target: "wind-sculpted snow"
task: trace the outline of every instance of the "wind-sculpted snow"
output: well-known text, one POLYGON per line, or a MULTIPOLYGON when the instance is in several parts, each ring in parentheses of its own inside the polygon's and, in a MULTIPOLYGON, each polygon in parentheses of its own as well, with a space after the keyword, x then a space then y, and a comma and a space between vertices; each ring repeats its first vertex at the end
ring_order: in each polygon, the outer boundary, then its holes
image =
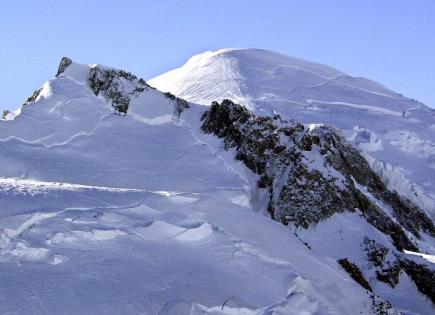
POLYGON ((395 190, 426 211, 433 219, 435 215, 435 195, 432 190, 435 185, 435 111, 416 101, 394 92, 379 84, 364 78, 350 76, 326 66, 264 50, 254 49, 223 49, 197 55, 189 59, 184 66, 149 80, 151 85, 163 91, 168 91, 187 100, 208 106, 214 101, 220 102, 224 99, 229 99, 248 108, 256 114, 272 116, 278 113, 285 119, 293 119, 305 124, 318 123, 327 124, 339 128, 352 143, 363 151, 372 166, 391 190, 395 190), (371 133, 371 137, 361 138, 361 128, 371 133))
MULTIPOLYGON (((205 108, 151 88, 132 74, 100 65, 80 65, 64 57, 55 79, 46 83, 36 97, 21 108, 21 113, 10 120, 0 121, 0 179, 0 313, 71 314, 281 314, 398 314, 397 310, 412 310, 416 313, 431 314, 433 305, 414 286, 431 268, 419 269, 424 259, 397 251, 390 237, 376 228, 357 212, 340 211, 319 221, 315 228, 296 228, 271 220, 267 213, 268 191, 256 186, 261 177, 235 158, 235 149, 226 150, 220 138, 201 132, 201 118, 205 108), (365 270, 362 245, 365 235, 387 247, 388 251, 416 262, 416 267, 409 267, 393 289, 365 270), (359 268, 374 291, 368 292, 350 277, 336 260, 346 257, 359 268), (341 246, 337 226, 346 236, 344 241, 353 246, 341 246), (119 101, 128 99, 127 111, 119 111, 119 101), (351 224, 340 225, 352 214, 351 224), (411 280, 412 270, 420 270, 411 280)), ((431 254, 430 240, 417 219, 413 224, 421 239, 406 230, 406 236, 417 248, 405 247, 416 252, 423 249, 431 254)), ((336 171, 327 172, 316 163, 310 163, 310 172, 317 170, 330 181, 342 185, 347 180, 336 171)), ((310 71, 326 77, 336 73, 320 71, 315 64, 310 71)), ((389 215, 392 210, 378 206, 382 214, 389 215)), ((300 145, 306 148, 316 145, 303 140, 300 145)), ((323 130, 320 126, 310 126, 313 133, 323 130)), ((367 198, 377 195, 367 187, 367 198)))
MULTIPOLYGON (((263 314, 267 311, 283 315, 295 307, 298 311, 311 310, 316 314, 345 313, 355 309, 370 314, 370 295, 354 286, 332 261, 323 260, 312 253, 283 227, 250 210, 231 203, 225 190, 208 195, 182 194, 186 199, 175 198, 177 193, 147 192, 131 191, 128 200, 119 201, 124 191, 95 187, 95 194, 92 187, 76 187, 57 185, 15 180, 7 184, 20 186, 15 195, 21 202, 15 202, 16 211, 11 216, 13 201, 9 206, 1 205, 2 212, 7 211, 9 215, 1 219, 0 248, 0 312, 5 313, 58 313, 67 310, 73 313, 192 314, 216 313, 232 314, 237 308, 251 314, 263 314), (20 204, 30 197, 34 205, 52 204, 46 200, 55 199, 59 196, 63 201, 54 209, 34 212, 20 211, 20 204), (82 199, 85 195, 92 195, 99 199, 100 206, 95 205, 99 201, 82 199), (24 185, 36 193, 30 195, 23 189, 24 185), (344 303, 345 297, 350 294, 352 298, 344 303), (334 290, 326 294, 327 287, 334 290)), ((5 191, 0 193, 3 201, 5 191)))

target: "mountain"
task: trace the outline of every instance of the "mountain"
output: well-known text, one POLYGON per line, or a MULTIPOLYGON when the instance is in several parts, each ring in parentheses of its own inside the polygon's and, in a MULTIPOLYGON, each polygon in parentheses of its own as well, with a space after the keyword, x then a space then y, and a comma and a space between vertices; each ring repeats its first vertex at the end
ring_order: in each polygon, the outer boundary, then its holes
POLYGON ((358 149, 362 150, 365 157, 388 186, 421 207, 434 219, 435 215, 435 194, 433 188, 435 184, 435 111, 421 103, 394 92, 383 86, 368 79, 350 76, 330 67, 268 51, 256 49, 224 49, 202 53, 192 57, 181 67, 149 80, 150 85, 190 101, 209 106, 212 101, 221 101, 226 98, 245 106, 259 115, 273 115, 277 113, 287 119, 292 119, 309 124, 321 123, 337 127, 358 149))
MULTIPOLYGON (((306 124, 277 113, 263 111, 254 104, 217 98, 210 107, 183 99, 178 92, 161 92, 129 72, 101 65, 82 65, 63 57, 55 77, 33 93, 16 113, 0 123, 0 313, 161 314, 378 314, 432 314, 434 307, 434 226, 424 207, 389 188, 367 159, 338 129, 327 124, 306 124)), ((311 71, 331 76, 335 70, 309 63, 311 71)))

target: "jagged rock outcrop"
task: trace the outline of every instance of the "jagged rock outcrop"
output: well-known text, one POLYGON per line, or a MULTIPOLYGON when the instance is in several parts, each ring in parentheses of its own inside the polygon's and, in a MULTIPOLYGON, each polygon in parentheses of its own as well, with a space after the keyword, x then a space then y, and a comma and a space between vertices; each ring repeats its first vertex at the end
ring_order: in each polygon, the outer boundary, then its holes
MULTIPOLYGON (((361 270, 369 270, 375 280, 386 283, 393 288, 398 284, 401 272, 405 272, 414 282, 419 291, 434 301, 434 285, 435 273, 428 267, 408 259, 400 252, 405 249, 419 251, 407 234, 412 234, 419 239, 421 231, 434 236, 434 227, 432 222, 423 211, 409 201, 403 199, 396 193, 388 190, 377 174, 371 169, 366 161, 344 138, 338 131, 331 127, 320 125, 305 126, 295 121, 285 121, 278 115, 274 117, 261 117, 251 114, 247 109, 228 100, 224 100, 221 104, 215 102, 202 116, 202 130, 223 139, 225 149, 235 148, 235 158, 243 162, 250 170, 259 175, 258 186, 269 190, 269 202, 268 209, 273 219, 286 224, 291 224, 304 228, 314 225, 334 214, 348 211, 360 213, 370 224, 383 233, 391 237, 393 245, 389 248, 367 237, 362 244, 362 252, 366 254, 366 265, 359 266, 345 258, 338 259, 338 264, 358 283, 369 291, 373 289, 361 270), (386 206, 393 210, 393 218, 384 211, 386 206)), ((388 305, 374 303, 374 308, 381 313, 388 309, 388 305)))
POLYGON ((366 279, 357 265, 351 262, 346 258, 343 258, 338 260, 338 262, 343 269, 359 284, 364 288, 369 291, 371 292, 373 291, 370 285, 366 279))
POLYGON ((413 261, 402 258, 399 258, 399 262, 401 267, 410 277, 416 285, 419 291, 429 297, 435 305, 435 272, 427 266, 419 264, 413 261))
MULTIPOLYGON (((391 207, 394 211, 395 217, 400 224, 417 237, 420 237, 419 231, 422 231, 435 237, 435 229, 432 221, 424 212, 408 200, 402 198, 395 192, 389 190, 376 173, 372 170, 367 162, 362 155, 347 142, 344 138, 327 140, 331 137, 327 127, 323 127, 327 131, 325 140, 330 145, 325 156, 327 163, 331 165, 343 174, 346 174, 348 178, 351 177, 357 184, 366 188, 369 193, 378 201, 391 207)), ((370 205, 366 204, 365 200, 360 200, 359 208, 366 208, 363 212, 367 213, 372 211, 370 205)), ((372 220, 376 220, 376 214, 368 219, 372 220)), ((319 132, 322 128, 316 128, 315 133, 319 132)))
POLYGON ((362 247, 366 255, 367 264, 368 269, 375 269, 376 279, 387 284, 393 288, 399 283, 401 272, 405 272, 412 280, 420 292, 427 296, 435 305, 435 272, 429 267, 406 258, 403 254, 396 252, 392 253, 390 249, 372 239, 365 237, 362 247))
POLYGON ((71 65, 72 64, 72 60, 70 58, 66 57, 62 57, 61 62, 60 62, 56 76, 57 77, 65 71, 67 67, 71 65))
MULTIPOLYGON (((342 268, 347 272, 352 279, 369 292, 374 292, 371 286, 358 266, 354 263, 350 261, 346 258, 342 258, 337 261, 342 268)), ((370 295, 372 303, 371 308, 373 314, 380 314, 384 315, 389 314, 400 314, 399 312, 395 311, 392 307, 391 303, 382 299, 378 296, 374 294, 370 295)))
POLYGON ((387 283, 390 287, 394 288, 398 284, 401 268, 396 257, 395 253, 391 253, 391 250, 385 246, 365 236, 362 246, 362 252, 366 254, 367 268, 374 271, 376 275, 376 279, 382 282, 387 283))
MULTIPOLYGON (((131 99, 131 97, 136 96, 148 89, 153 89, 144 80, 133 75, 129 72, 96 66, 91 68, 89 78, 90 86, 96 96, 102 94, 105 98, 110 99, 115 110, 119 114, 126 115, 131 99)), ((188 102, 175 96, 170 93, 164 93, 164 95, 175 102, 174 115, 180 116, 184 109, 189 108, 188 102)))
POLYGON ((29 105, 31 103, 37 100, 42 90, 42 87, 34 91, 32 95, 26 99, 26 100, 23 104, 23 106, 29 105))
POLYGON ((6 109, 4 110, 3 111, 2 119, 6 119, 7 115, 12 112, 6 109))
POLYGON ((395 310, 389 302, 381 299, 377 296, 373 294, 369 297, 371 297, 372 304, 371 305, 371 309, 373 314, 386 315, 400 315, 403 314, 395 310))
MULTIPOLYGON (((147 84, 145 80, 134 75, 127 71, 110 68, 99 65, 95 65, 90 67, 88 80, 89 86, 96 96, 101 95, 109 101, 117 114, 126 115, 132 98, 139 95, 146 90, 151 89, 156 90, 147 84)), ((175 103, 174 110, 174 117, 179 117, 183 111, 189 107, 188 102, 168 92, 162 94, 175 103)), ((74 63, 69 57, 62 57, 55 77, 61 77, 65 76, 66 70, 74 63)), ((33 93, 22 105, 27 105, 38 100, 42 87, 33 93)))
POLYGON ((89 80, 91 89, 97 96, 101 94, 106 98, 112 100, 112 105, 117 113, 126 115, 131 97, 131 96, 136 95, 151 87, 142 79, 140 79, 128 72, 121 70, 117 70, 96 66, 91 68, 89 80), (126 81, 129 84, 125 84, 126 81))
POLYGON ((395 193, 388 190, 377 174, 373 172, 366 161, 344 138, 336 129, 322 125, 312 125, 308 127, 293 121, 283 121, 279 115, 272 117, 262 117, 251 114, 247 109, 227 99, 220 104, 214 101, 209 110, 204 113, 202 129, 205 133, 210 133, 223 138, 225 149, 236 148, 236 159, 242 161, 247 167, 260 176, 258 183, 259 187, 268 189, 270 198, 268 208, 272 218, 284 224, 291 224, 305 228, 337 213, 348 211, 359 211, 369 223, 382 232, 390 236, 398 250, 408 249, 419 251, 407 236, 404 229, 419 237, 419 231, 423 231, 431 235, 435 235, 434 225, 424 212, 407 200, 403 200, 395 193), (378 203, 385 204, 393 209, 396 221, 391 218, 379 207, 378 203))
POLYGON ((165 92, 164 95, 170 99, 176 102, 176 106, 174 110, 174 115, 177 115, 175 116, 180 117, 181 114, 184 110, 189 108, 188 102, 176 96, 169 92, 165 92))

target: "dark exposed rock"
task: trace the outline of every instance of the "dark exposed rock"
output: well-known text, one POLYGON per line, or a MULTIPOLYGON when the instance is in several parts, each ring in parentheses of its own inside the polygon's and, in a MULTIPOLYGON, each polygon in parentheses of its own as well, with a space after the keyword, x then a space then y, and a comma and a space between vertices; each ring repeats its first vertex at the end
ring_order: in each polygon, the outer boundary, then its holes
POLYGON ((330 164, 343 173, 354 178, 357 183, 363 186, 367 187, 368 191, 372 194, 379 200, 388 205, 394 210, 396 218, 402 226, 419 238, 419 231, 423 231, 435 237, 435 228, 431 219, 420 209, 410 201, 402 198, 395 192, 390 191, 375 172, 370 167, 364 158, 360 155, 358 151, 351 146, 346 142, 340 141, 336 141, 326 150, 330 151, 326 158, 330 164))
POLYGON ((108 69, 96 66, 96 67, 91 68, 89 80, 91 88, 96 96, 102 93, 104 97, 108 98, 112 101, 112 105, 117 113, 125 115, 126 114, 131 100, 131 96, 140 94, 149 87, 143 79, 139 79, 134 75, 129 72, 121 70, 108 69), (127 90, 122 81, 123 80, 130 82, 131 87, 127 90))
POLYGON ((169 92, 165 92, 164 95, 170 99, 176 102, 175 113, 179 118, 181 114, 184 110, 189 108, 189 106, 188 102, 176 96, 169 92))
POLYGON ((385 283, 389 285, 393 288, 399 283, 400 273, 402 271, 401 267, 398 263, 394 263, 389 266, 390 267, 385 267, 380 270, 376 270, 376 276, 377 280, 378 280, 385 283))
POLYGON ((393 288, 396 286, 399 280, 401 269, 396 259, 390 261, 386 259, 390 251, 387 247, 375 241, 365 237, 363 244, 363 251, 366 255, 366 259, 368 263, 368 268, 374 268, 375 270, 377 280, 381 281, 388 284, 393 288))
MULTIPOLYGON (((127 113, 130 103, 132 97, 137 96, 146 90, 155 89, 150 86, 141 78, 139 78, 127 71, 111 69, 98 66, 91 67, 89 79, 90 86, 95 95, 102 95, 106 98, 111 100, 112 105, 117 113, 123 115, 127 113)), ((174 115, 179 117, 183 111, 189 107, 188 102, 167 92, 163 94, 174 102, 174 115)))
POLYGON ((387 259, 389 255, 390 251, 387 247, 365 236, 362 248, 364 253, 366 254, 366 259, 368 263, 368 268, 372 269, 373 268, 375 269, 376 279, 383 282, 388 284, 390 287, 394 288, 399 282, 399 280, 401 269, 394 255, 392 260, 387 259))
POLYGON ((418 251, 414 244, 407 238, 402 226, 419 238, 418 231, 423 230, 433 235, 434 227, 432 222, 423 211, 409 202, 403 200, 395 193, 388 190, 377 174, 373 172, 366 161, 344 138, 340 133, 331 127, 319 126, 308 128, 297 122, 252 115, 247 109, 228 100, 224 100, 221 104, 213 102, 209 110, 202 115, 202 130, 223 139, 225 149, 236 148, 236 159, 241 161, 250 169, 260 177, 258 187, 267 188, 270 196, 268 209, 273 219, 286 224, 292 224, 306 228, 336 213, 359 210, 367 221, 376 228, 391 237, 396 248, 401 251, 405 249, 418 251), (368 195, 393 208, 400 225, 391 219, 368 195), (365 188, 368 192, 363 192, 357 185, 365 188))
POLYGON ((36 101, 40 94, 42 90, 42 86, 40 89, 34 91, 32 95, 29 97, 27 99, 23 104, 23 106, 28 105, 33 102, 36 101))
POLYGON ((435 303, 435 271, 427 266, 417 263, 406 258, 400 253, 394 253, 389 261, 386 259, 389 251, 385 246, 373 240, 371 240, 366 237, 363 243, 363 249, 366 254, 367 260, 369 263, 369 268, 376 268, 376 279, 383 282, 394 288, 399 282, 401 272, 405 272, 413 281, 419 291, 431 299, 432 302, 435 303))
POLYGON ((306 135, 301 138, 301 143, 300 145, 302 150, 307 151, 311 151, 313 143, 312 138, 309 136, 306 135))
POLYGON ((370 297, 372 302, 371 307, 372 314, 385 315, 402 314, 399 312, 394 310, 391 304, 387 301, 385 301, 381 299, 377 296, 373 294, 370 297))
POLYGON ((70 58, 66 57, 62 57, 56 76, 57 77, 65 71, 68 66, 72 64, 72 60, 70 58))
POLYGON ((375 241, 370 239, 367 237, 365 237, 363 243, 363 250, 366 254, 367 261, 376 267, 382 267, 384 264, 388 254, 389 253, 389 249, 383 245, 375 241))
POLYGON ((364 288, 369 291, 372 292, 372 288, 368 282, 364 277, 364 276, 358 266, 348 260, 349 259, 344 258, 343 259, 339 259, 338 262, 343 269, 359 284, 364 288))
POLYGON ((415 284, 420 292, 424 294, 431 299, 432 303, 435 303, 435 271, 431 269, 427 266, 419 264, 413 261, 401 257, 399 260, 401 268, 405 271, 415 284))
POLYGON ((394 244, 399 251, 406 249, 414 251, 418 251, 417 247, 411 242, 404 232, 401 226, 395 222, 389 217, 377 206, 373 203, 363 194, 358 190, 352 187, 352 191, 358 205, 358 208, 363 212, 364 216, 368 223, 369 223, 384 233, 390 236, 394 244))
POLYGON ((6 109, 4 110, 3 111, 2 119, 6 119, 6 116, 10 113, 12 112, 6 109))
MULTIPOLYGON (((225 148, 237 147, 236 159, 243 161, 251 170, 260 175, 259 187, 269 188, 270 195, 269 211, 274 219, 285 224, 292 223, 298 226, 308 227, 309 223, 314 223, 337 212, 345 210, 344 198, 340 198, 340 193, 334 189, 333 179, 326 179, 318 170, 309 170, 304 163, 304 158, 301 153, 301 149, 307 149, 306 144, 300 144, 299 139, 304 131, 304 126, 298 123, 288 124, 282 128, 278 127, 271 117, 255 117, 246 108, 236 105, 229 101, 223 101, 221 105, 214 102, 209 111, 203 117, 204 122, 202 128, 206 133, 213 133, 224 139, 225 148), (280 135, 284 135, 292 139, 287 143, 280 143, 280 135), (315 192, 307 198, 308 192, 315 192)), ((305 141, 310 144, 310 139, 305 141)), ((310 138, 307 134, 305 139, 310 138)))

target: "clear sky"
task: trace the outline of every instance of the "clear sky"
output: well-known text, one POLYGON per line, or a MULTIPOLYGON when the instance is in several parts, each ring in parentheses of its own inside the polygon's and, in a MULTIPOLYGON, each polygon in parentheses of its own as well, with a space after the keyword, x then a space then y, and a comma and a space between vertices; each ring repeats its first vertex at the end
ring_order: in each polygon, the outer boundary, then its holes
POLYGON ((0 4, 0 108, 15 109, 36 89, 55 75, 61 56, 68 56, 80 63, 100 63, 124 69, 147 79, 183 64, 191 55, 208 50, 229 47, 244 47, 268 49, 297 57, 330 65, 351 75, 368 77, 396 91, 435 107, 435 0, 429 0, 303 0, 294 1, 286 0, 220 0, 216 1, 196 0, 185 1, 81 0, 69 1, 51 0, 3 0, 0 4))

